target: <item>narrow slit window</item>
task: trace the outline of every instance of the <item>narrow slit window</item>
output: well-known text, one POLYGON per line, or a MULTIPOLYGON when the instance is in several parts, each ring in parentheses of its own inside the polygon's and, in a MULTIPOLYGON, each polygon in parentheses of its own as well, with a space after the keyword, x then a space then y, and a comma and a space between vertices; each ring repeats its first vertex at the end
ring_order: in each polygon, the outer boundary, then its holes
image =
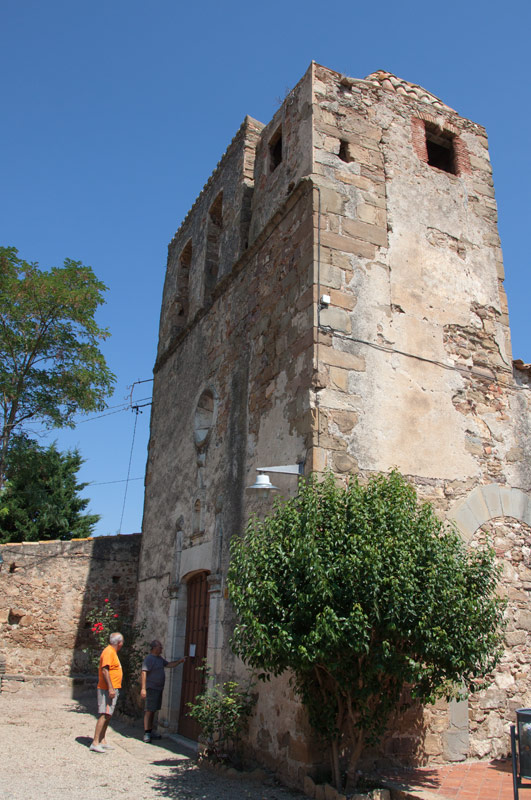
POLYGON ((432 123, 426 122, 425 126, 428 163, 431 166, 452 174, 457 174, 454 144, 454 136, 450 132, 440 129, 432 123))
POLYGON ((201 525, 201 505, 200 500, 196 500, 194 505, 193 516, 193 533, 199 533, 201 525))
POLYGON ((218 194, 208 213, 207 228, 206 256, 205 271, 205 284, 204 299, 206 303, 209 300, 216 285, 218 279, 220 256, 220 251, 222 228, 223 198, 222 193, 218 194))
POLYGON ((192 241, 190 240, 183 249, 179 259, 177 285, 177 323, 180 327, 185 324, 188 316, 189 302, 189 277, 192 260, 193 251, 192 246, 192 241))
POLYGON ((282 141, 282 129, 280 126, 272 137, 269 143, 269 154, 270 172, 275 171, 282 161, 283 156, 282 141))

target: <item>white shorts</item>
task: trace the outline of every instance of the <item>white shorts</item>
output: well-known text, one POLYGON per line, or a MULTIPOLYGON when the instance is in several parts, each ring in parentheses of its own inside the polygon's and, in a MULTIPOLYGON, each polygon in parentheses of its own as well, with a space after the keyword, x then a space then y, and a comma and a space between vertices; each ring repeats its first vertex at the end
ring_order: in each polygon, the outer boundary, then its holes
POLYGON ((98 687, 97 690, 97 697, 98 713, 112 716, 115 709, 119 693, 119 689, 115 689, 115 693, 114 698, 110 698, 108 690, 104 690, 98 687))

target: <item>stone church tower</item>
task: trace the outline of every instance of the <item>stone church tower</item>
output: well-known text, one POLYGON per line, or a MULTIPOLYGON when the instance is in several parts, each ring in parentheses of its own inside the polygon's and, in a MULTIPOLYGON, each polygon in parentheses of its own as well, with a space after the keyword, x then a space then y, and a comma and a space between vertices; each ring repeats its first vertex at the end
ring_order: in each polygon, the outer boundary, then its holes
MULTIPOLYGON (((531 705, 529 678, 531 615, 528 605, 531 574, 530 370, 520 362, 513 368, 494 191, 485 130, 457 113, 427 91, 381 70, 359 81, 313 63, 267 126, 247 117, 170 244, 156 359, 139 588, 139 611, 147 617, 149 631, 165 640, 167 656, 195 653, 183 673, 173 672, 162 714, 166 723, 192 739, 198 735, 184 705, 200 690, 201 678, 195 667, 205 656, 217 677, 246 675, 228 647, 233 619, 224 584, 231 536, 241 534, 250 512, 267 513, 271 502, 246 489, 255 481, 257 467, 303 463, 305 474, 331 469, 339 475, 399 469, 444 516, 453 518, 471 547, 486 528, 494 533, 510 607, 506 655, 490 688, 471 702, 425 710, 420 725, 405 719, 382 744, 385 753, 406 762, 414 757, 442 761, 506 753, 514 707, 531 705)), ((299 705, 283 676, 262 690, 248 735, 259 760, 294 780, 317 758, 299 705)), ((273 476, 285 494, 296 492, 296 476, 273 476)))

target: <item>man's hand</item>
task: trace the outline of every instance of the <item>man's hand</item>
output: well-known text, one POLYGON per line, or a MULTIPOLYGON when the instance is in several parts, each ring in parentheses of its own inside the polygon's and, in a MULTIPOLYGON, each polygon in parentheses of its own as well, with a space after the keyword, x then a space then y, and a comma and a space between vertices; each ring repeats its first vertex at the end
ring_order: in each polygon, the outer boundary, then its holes
POLYGON ((186 661, 187 657, 185 656, 180 659, 172 661, 166 664, 166 668, 173 668, 178 665, 186 661))
POLYGON ((115 695, 116 695, 116 691, 114 687, 110 687, 108 690, 110 699, 114 699, 115 695))
POLYGON ((141 698, 144 699, 146 698, 147 694, 147 692, 145 688, 142 688, 140 694, 141 698))

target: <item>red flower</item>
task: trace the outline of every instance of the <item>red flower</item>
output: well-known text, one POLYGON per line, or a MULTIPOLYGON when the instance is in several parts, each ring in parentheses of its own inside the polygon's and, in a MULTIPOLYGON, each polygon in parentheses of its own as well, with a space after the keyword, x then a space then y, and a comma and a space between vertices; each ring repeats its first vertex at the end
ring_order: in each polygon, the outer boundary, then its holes
POLYGON ((105 603, 108 603, 109 601, 108 597, 107 599, 106 597, 104 600, 105 603))
POLYGON ((114 618, 118 618, 119 615, 116 613, 112 616, 114 616, 114 618))

